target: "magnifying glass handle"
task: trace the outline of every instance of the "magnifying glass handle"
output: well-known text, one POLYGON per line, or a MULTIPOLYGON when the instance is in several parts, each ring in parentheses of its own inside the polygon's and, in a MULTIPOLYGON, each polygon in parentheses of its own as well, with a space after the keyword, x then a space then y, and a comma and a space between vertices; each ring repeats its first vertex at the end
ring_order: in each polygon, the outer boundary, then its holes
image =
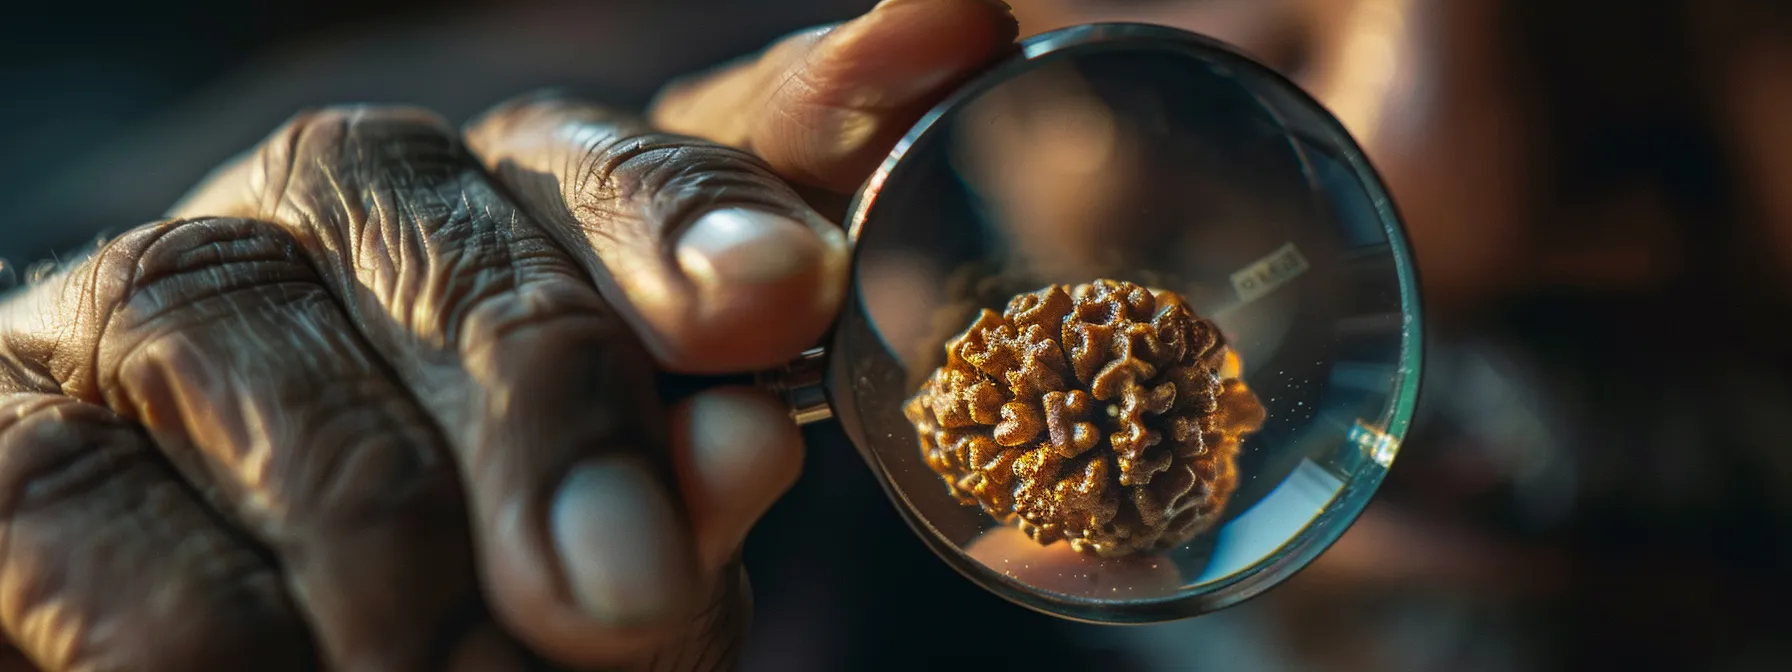
POLYGON ((722 386, 743 385, 758 387, 778 396, 790 410, 791 417, 801 426, 833 419, 833 413, 823 386, 827 353, 826 348, 816 347, 805 352, 787 364, 760 373, 729 376, 697 376, 673 374, 660 374, 656 380, 660 399, 667 405, 706 389, 722 386))
POLYGON ((818 347, 807 351, 791 362, 781 367, 758 374, 754 379, 757 385, 781 397, 790 409, 792 418, 800 425, 807 425, 833 418, 833 413, 823 386, 827 352, 825 348, 818 347))

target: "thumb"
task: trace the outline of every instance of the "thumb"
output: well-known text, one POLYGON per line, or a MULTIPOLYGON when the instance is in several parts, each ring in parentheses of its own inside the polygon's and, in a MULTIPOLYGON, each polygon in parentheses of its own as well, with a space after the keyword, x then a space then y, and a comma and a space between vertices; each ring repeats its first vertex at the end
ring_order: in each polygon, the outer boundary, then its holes
POLYGON ((660 130, 696 136, 755 152, 786 180, 843 192, 853 191, 912 125, 955 86, 1009 52, 1019 28, 1007 5, 999 0, 886 0, 861 17, 839 25, 803 31, 776 44, 756 58, 673 84, 660 95, 651 112, 651 120, 660 130))

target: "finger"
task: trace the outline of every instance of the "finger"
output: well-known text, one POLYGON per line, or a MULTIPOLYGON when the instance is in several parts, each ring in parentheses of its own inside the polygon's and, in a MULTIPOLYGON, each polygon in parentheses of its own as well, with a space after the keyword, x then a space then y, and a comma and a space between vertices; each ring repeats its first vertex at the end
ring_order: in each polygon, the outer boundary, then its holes
POLYGON ((461 497, 450 460, 430 420, 377 360, 284 229, 258 221, 202 219, 143 226, 118 238, 69 273, 54 307, 47 368, 74 397, 103 404, 142 424, 185 475, 211 492, 214 505, 272 551, 285 573, 291 593, 307 615, 327 665, 335 669, 440 669, 442 650, 459 640, 480 610, 461 497))
POLYGON ((657 359, 670 369, 706 373, 749 370, 783 364, 817 342, 833 318, 844 289, 848 254, 844 233, 811 210, 790 188, 745 152, 691 139, 654 133, 639 121, 586 104, 534 97, 502 106, 475 123, 466 135, 473 149, 521 204, 573 253, 617 307, 625 307, 657 359))
POLYGON ((672 495, 663 412, 655 398, 652 361, 572 260, 493 186, 459 143, 459 134, 436 117, 408 109, 340 108, 305 114, 274 134, 262 147, 197 191, 183 207, 190 211, 254 213, 283 225, 307 243, 306 254, 349 306, 356 325, 433 418, 455 455, 471 503, 474 541, 487 598, 507 629, 539 652, 571 665, 628 665, 676 636, 702 595, 684 512, 672 495))
POLYGON ((780 42, 756 59, 672 85, 656 101, 650 118, 655 126, 667 131, 703 137, 754 152, 785 178, 847 193, 857 188, 902 136, 931 107, 957 85, 1009 52, 1019 29, 1005 3, 993 0, 886 0, 865 15, 836 27, 806 31, 780 42))
POLYGON ((753 524, 796 481, 803 462, 802 437, 787 408, 772 395, 754 388, 729 387, 709 390, 685 399, 671 409, 672 445, 679 477, 693 529, 698 556, 705 570, 719 571, 737 551, 753 524))
POLYGON ((4 669, 181 671, 188 670, 306 670, 315 667, 308 633, 286 595, 277 571, 263 556, 216 520, 135 427, 103 408, 50 393, 0 392, 0 621, 8 637, 35 666, 8 655, 4 669))

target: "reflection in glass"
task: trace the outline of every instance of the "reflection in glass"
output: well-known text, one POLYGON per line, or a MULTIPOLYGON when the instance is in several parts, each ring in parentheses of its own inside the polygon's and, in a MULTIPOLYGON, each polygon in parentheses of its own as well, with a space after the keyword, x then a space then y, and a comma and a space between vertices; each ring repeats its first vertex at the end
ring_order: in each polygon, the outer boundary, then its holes
MULTIPOLYGON (((1398 221, 1360 151, 1316 103, 1272 72, 1203 39, 1153 26, 1083 26, 1033 39, 1024 56, 975 83, 918 126, 862 194, 854 213, 856 291, 832 347, 829 384, 834 411, 922 536, 965 574, 1012 600, 1063 616, 1099 621, 1140 621, 1196 615, 1242 600, 1286 578, 1336 538, 1366 504, 1396 452, 1415 400, 1420 348, 1416 283, 1398 221), (1179 297, 1194 317, 1215 324, 1234 374, 1265 410, 1260 429, 1240 435, 1231 494, 1198 535, 1169 547, 1110 554, 991 515, 973 500, 969 506, 928 462, 912 416, 903 409, 948 360, 947 344, 991 311, 999 317, 1014 298, 1055 286, 1087 286, 1100 280, 1137 284, 1161 296, 1179 297)), ((1060 320, 1041 327, 1063 347, 1073 338, 1060 320)), ((1119 479, 1117 461, 1104 474, 1119 479)), ((1046 431, 1027 441, 1051 441, 1046 431)))

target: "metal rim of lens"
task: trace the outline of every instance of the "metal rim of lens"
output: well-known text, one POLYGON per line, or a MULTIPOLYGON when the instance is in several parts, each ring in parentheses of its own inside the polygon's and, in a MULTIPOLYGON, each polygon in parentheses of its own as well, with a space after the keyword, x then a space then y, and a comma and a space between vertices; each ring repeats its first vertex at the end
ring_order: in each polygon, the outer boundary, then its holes
MULTIPOLYGON (((1326 140, 1345 162, 1372 202, 1394 260, 1404 323, 1398 367, 1401 379, 1390 393, 1392 409, 1383 432, 1398 442, 1405 437, 1417 405, 1425 344, 1418 274, 1401 218, 1381 178, 1358 143, 1337 118, 1299 85, 1222 41, 1171 27, 1137 23, 1094 23, 1047 32, 1020 42, 1020 53, 968 83, 926 114, 899 142, 851 201, 846 225, 856 268, 859 238, 887 180, 917 143, 930 136, 944 119, 978 96, 1028 70, 1032 63, 1045 59, 1116 48, 1165 53, 1218 64, 1285 89, 1287 93, 1325 126, 1326 140)), ((993 570, 957 550, 954 544, 907 505, 907 496, 896 488, 879 456, 856 426, 861 414, 849 391, 853 383, 848 367, 830 364, 826 386, 835 415, 863 457, 876 469, 879 482, 913 530, 935 554, 974 583, 1020 606, 1069 620, 1103 624, 1126 623, 1141 624, 1178 620, 1218 611, 1251 599, 1286 581, 1336 542, 1362 513, 1386 476, 1387 465, 1370 462, 1359 468, 1318 515, 1278 550, 1224 579, 1162 598, 1127 601, 1105 601, 1044 592, 993 570)), ((841 355, 847 330, 837 328, 831 354, 841 355)), ((857 293, 850 296, 843 316, 850 316, 860 309, 857 293)))

